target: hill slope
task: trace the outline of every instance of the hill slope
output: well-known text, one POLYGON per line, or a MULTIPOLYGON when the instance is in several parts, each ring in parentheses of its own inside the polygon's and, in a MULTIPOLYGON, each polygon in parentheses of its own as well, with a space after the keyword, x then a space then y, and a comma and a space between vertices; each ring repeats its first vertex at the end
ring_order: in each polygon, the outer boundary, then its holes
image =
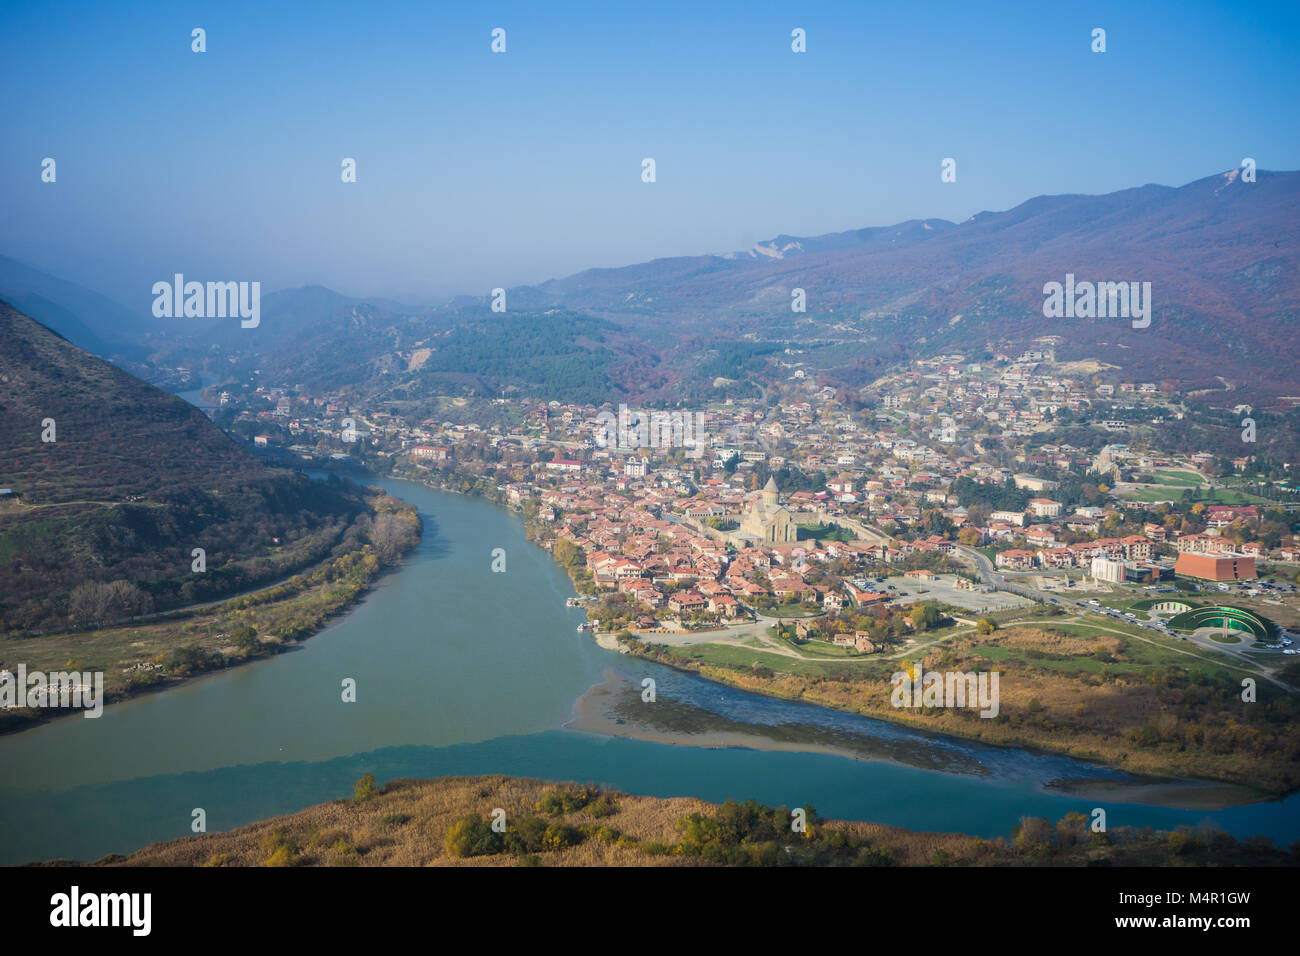
POLYGON ((1213 831, 1176 835, 1118 827, 1097 839, 1087 832, 1088 818, 1077 812, 1056 823, 1028 817, 1011 842, 1001 838, 990 841, 962 834, 917 832, 871 823, 820 820, 808 806, 806 835, 792 833, 789 809, 764 807, 753 801, 718 805, 691 798, 657 798, 495 775, 424 780, 393 780, 379 791, 358 780, 358 799, 335 801, 237 829, 148 846, 126 857, 112 856, 97 862, 101 865, 154 866, 514 866, 663 866, 738 865, 768 866, 1021 865, 1154 865, 1158 864, 1295 865, 1299 857, 1213 831), (497 807, 505 811, 506 833, 492 833, 489 820, 497 807))
POLYGON ((312 482, 301 475, 268 469, 229 439, 194 407, 92 356, 5 303, 0 303, 0 486, 15 492, 0 503, 0 631, 42 629, 75 623, 96 624, 146 610, 215 597, 274 578, 323 556, 364 504, 358 490, 312 482), (118 593, 118 607, 76 608, 73 593, 78 584, 128 582, 118 593), (192 551, 205 549, 206 570, 194 572, 192 551))

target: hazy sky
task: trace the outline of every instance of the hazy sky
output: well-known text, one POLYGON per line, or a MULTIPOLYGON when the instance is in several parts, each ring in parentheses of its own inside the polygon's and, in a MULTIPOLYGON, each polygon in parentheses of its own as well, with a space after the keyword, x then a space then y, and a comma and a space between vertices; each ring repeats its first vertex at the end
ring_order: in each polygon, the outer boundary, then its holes
POLYGON ((516 4, 187 2, 1 2, 0 7, 0 72, 4 106, 0 140, 0 252, 97 289, 131 306, 149 305, 151 283, 180 271, 198 280, 261 280, 265 291, 317 282, 349 294, 417 298, 535 282, 594 266, 615 266, 662 256, 731 251, 780 233, 810 235, 929 216, 958 220, 1042 194, 1109 191, 1152 182, 1180 185, 1255 157, 1261 169, 1299 168, 1300 3, 958 3, 562 2, 516 4), (340 182, 342 158, 357 159, 358 183, 340 182), (942 158, 957 159, 957 183, 940 182, 942 158), (57 183, 40 182, 42 158, 57 160, 57 183), (508 31, 505 55, 489 51, 494 27, 508 31), (207 53, 191 53, 192 28, 206 29, 207 53), (790 52, 794 27, 807 30, 807 53, 790 52), (1106 29, 1107 53, 1091 52, 1092 28, 1106 29), (642 158, 657 162, 657 183, 641 182, 642 158))

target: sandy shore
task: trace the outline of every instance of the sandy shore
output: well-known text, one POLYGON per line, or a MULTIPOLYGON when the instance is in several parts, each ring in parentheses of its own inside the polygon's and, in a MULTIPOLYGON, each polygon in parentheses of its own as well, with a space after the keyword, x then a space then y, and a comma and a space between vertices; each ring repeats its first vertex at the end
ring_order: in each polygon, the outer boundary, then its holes
MULTIPOLYGON (((988 774, 988 770, 975 758, 938 747, 919 747, 916 740, 899 742, 807 724, 762 725, 741 723, 681 701, 661 697, 652 704, 641 702, 640 688, 610 669, 603 680, 576 701, 566 728, 583 732, 674 745, 716 749, 732 747, 758 750, 813 753, 955 773, 988 774)), ((1249 789, 1229 784, 1172 778, 1139 777, 1129 780, 1069 779, 1046 781, 1044 789, 1096 802, 1135 803, 1194 810, 1215 810, 1269 799, 1249 789)))
POLYGON ((564 726, 569 729, 609 736, 712 749, 735 747, 759 750, 814 753, 959 773, 988 773, 974 758, 942 748, 917 748, 914 742, 902 743, 810 724, 763 725, 742 723, 689 704, 661 696, 653 705, 640 701, 641 689, 613 671, 607 671, 605 681, 595 686, 575 702, 571 719, 564 726))
POLYGON ((661 729, 613 715, 611 706, 621 699, 626 691, 635 695, 635 689, 620 678, 612 677, 605 683, 596 686, 576 702, 573 717, 564 726, 570 729, 607 736, 629 738, 671 745, 681 745, 712 749, 735 747, 759 750, 819 753, 855 759, 869 759, 851 749, 807 742, 780 741, 755 733, 721 730, 690 732, 661 729))

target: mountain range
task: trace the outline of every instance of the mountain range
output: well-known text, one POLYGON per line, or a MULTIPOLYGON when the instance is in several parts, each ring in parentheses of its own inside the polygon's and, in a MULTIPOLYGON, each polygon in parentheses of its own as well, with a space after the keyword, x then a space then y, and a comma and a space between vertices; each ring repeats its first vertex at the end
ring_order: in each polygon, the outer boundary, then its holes
MULTIPOLYGON (((156 365, 203 364, 225 376, 259 369, 273 381, 339 388, 398 398, 428 394, 520 394, 599 401, 717 396, 799 364, 848 386, 863 385, 899 360, 944 353, 972 356, 1048 343, 1060 361, 1094 358, 1122 378, 1173 382, 1181 388, 1233 391, 1232 403, 1300 394, 1300 371, 1293 360, 1300 342, 1300 172, 1258 171, 1252 183, 1233 170, 1176 187, 1146 185, 1103 195, 1042 195, 1003 212, 982 212, 960 223, 929 219, 810 237, 780 235, 739 252, 660 259, 619 268, 594 269, 506 292, 506 314, 491 312, 489 297, 459 297, 432 309, 414 309, 375 299, 352 299, 318 286, 267 295, 259 329, 242 331, 236 324, 155 327, 132 340, 156 365), (1045 284, 1076 280, 1151 283, 1152 321, 1143 329, 1122 318, 1045 318, 1045 284), (807 311, 791 310, 795 290, 803 290, 807 311)), ((84 310, 50 296, 71 315, 58 317, 70 335, 110 336, 92 303, 84 310)), ((0 297, 9 292, 0 268, 0 297)))

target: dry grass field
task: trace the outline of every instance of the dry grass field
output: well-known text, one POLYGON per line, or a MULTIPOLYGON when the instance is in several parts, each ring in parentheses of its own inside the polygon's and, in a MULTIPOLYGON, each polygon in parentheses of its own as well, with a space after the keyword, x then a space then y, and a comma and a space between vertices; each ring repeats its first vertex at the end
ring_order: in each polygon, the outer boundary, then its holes
POLYGON ((819 820, 812 810, 806 835, 791 832, 789 810, 730 803, 721 806, 690 798, 664 799, 601 791, 596 788, 495 775, 424 780, 399 779, 377 789, 370 778, 357 781, 357 795, 222 833, 207 834, 150 846, 126 856, 108 856, 93 865, 158 866, 670 866, 736 863, 759 865, 1148 865, 1153 863, 1294 864, 1300 857, 1273 848, 1265 841, 1239 842, 1217 830, 1164 833, 1118 828, 1106 834, 1089 834, 1085 818, 1076 814, 1056 823, 1026 819, 1009 840, 990 840, 954 833, 915 832, 869 823, 819 820), (453 836, 473 817, 484 830, 496 809, 504 810, 509 833, 527 830, 530 822, 548 835, 535 850, 462 855, 453 836), (568 834, 553 843, 551 832, 568 834))

